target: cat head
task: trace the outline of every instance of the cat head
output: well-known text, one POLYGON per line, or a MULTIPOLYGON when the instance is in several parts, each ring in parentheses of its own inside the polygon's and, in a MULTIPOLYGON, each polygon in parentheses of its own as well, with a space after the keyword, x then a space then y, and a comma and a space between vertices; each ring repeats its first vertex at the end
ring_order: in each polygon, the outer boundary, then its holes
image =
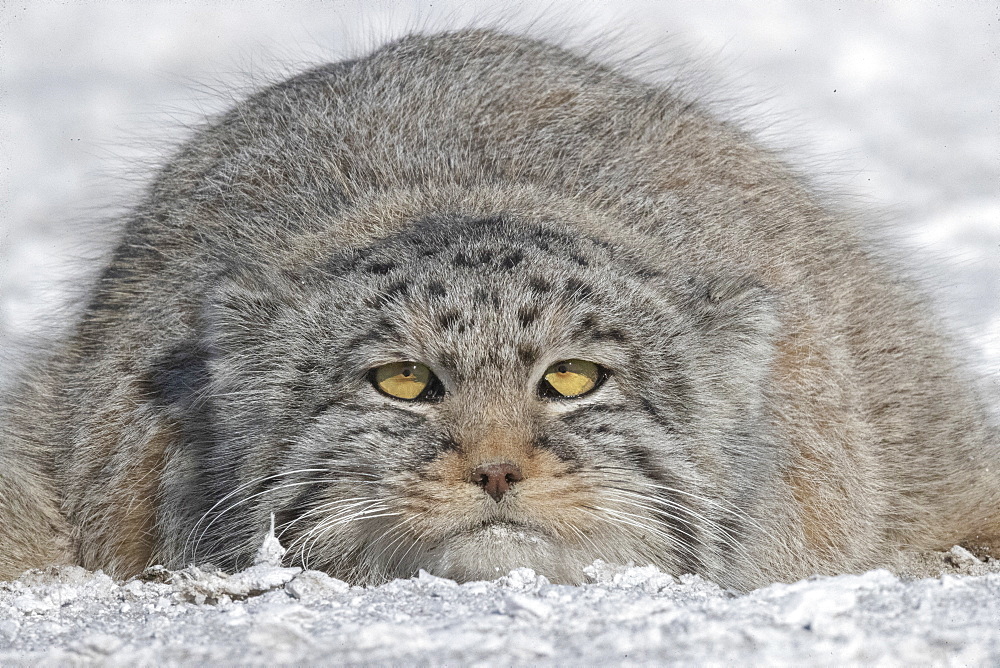
POLYGON ((376 582, 426 571, 460 580, 491 578, 525 565, 558 582, 579 582, 592 561, 653 563, 670 572, 715 573, 725 561, 739 560, 745 539, 757 529, 750 515, 757 481, 770 465, 755 438, 765 431, 757 424, 764 395, 777 317, 773 296, 754 282, 738 276, 706 276, 649 266, 639 255, 558 221, 538 221, 500 212, 489 216, 427 215, 363 246, 340 249, 302 267, 267 273, 231 272, 220 278, 205 307, 197 379, 200 422, 211 421, 211 460, 218 463, 215 476, 202 481, 215 504, 192 533, 203 539, 196 558, 220 562, 248 560, 272 511, 289 560, 355 582, 376 582))

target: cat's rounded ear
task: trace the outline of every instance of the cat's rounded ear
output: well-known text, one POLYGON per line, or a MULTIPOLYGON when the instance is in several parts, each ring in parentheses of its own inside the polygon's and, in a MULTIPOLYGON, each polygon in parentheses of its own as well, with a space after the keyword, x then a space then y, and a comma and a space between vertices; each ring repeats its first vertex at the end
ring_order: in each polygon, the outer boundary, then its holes
POLYGON ((199 421, 208 423, 203 416, 208 398, 220 390, 219 383, 231 383, 235 377, 234 369, 241 372, 259 367, 267 357, 260 354, 261 344, 271 323, 281 311, 282 303, 271 287, 247 275, 227 274, 218 277, 202 297, 201 306, 193 323, 193 330, 188 338, 152 362, 149 371, 150 388, 160 403, 185 430, 200 431, 199 421))
POLYGON ((252 348, 264 342, 269 334, 271 324, 278 319, 287 306, 290 294, 294 291, 293 282, 278 273, 268 277, 250 275, 244 272, 232 272, 218 276, 206 293, 201 312, 201 334, 210 350, 215 354, 229 354, 252 348))
POLYGON ((685 310, 692 316, 700 330, 706 334, 730 337, 771 340, 780 326, 777 295, 754 279, 743 275, 706 276, 688 277, 682 289, 685 310))
POLYGON ((697 349, 698 364, 714 377, 720 385, 730 388, 735 394, 746 393, 745 399, 751 403, 752 388, 761 388, 768 374, 776 353, 776 345, 781 325, 780 300, 776 293, 750 277, 738 275, 689 278, 683 288, 684 309, 693 320, 700 343, 697 349))

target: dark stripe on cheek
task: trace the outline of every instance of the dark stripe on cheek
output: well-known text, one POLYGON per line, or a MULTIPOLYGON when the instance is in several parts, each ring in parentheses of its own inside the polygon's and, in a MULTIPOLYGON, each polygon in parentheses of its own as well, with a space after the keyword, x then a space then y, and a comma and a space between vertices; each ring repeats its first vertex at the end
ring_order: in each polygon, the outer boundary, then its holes
POLYGON ((463 448, 461 443, 453 437, 446 434, 437 436, 429 434, 419 437, 406 455, 405 459, 411 467, 422 470, 426 473, 427 467, 444 455, 451 452, 461 452, 463 448))
POLYGON ((545 450, 552 453, 564 463, 568 464, 571 471, 579 470, 582 465, 582 461, 579 455, 580 448, 576 446, 573 442, 562 439, 554 439, 546 435, 539 435, 534 438, 531 445, 538 450, 545 450))
POLYGON ((672 548, 680 574, 688 573, 693 574, 706 575, 706 571, 702 551, 710 548, 697 539, 700 532, 699 527, 689 524, 690 514, 671 506, 670 508, 658 508, 652 512, 655 519, 667 527, 669 532, 674 536, 678 544, 672 548))
MULTIPOLYGON (((651 401, 645 397, 640 397, 640 405, 643 411, 649 415, 658 426, 662 428, 667 434, 675 434, 679 432, 679 426, 676 420, 672 420, 662 414, 662 411, 651 401)), ((686 419, 688 412, 687 407, 680 405, 673 405, 669 407, 678 413, 681 419, 686 419)))
POLYGON ((650 496, 664 501, 666 505, 651 500, 647 505, 652 509, 647 512, 675 538, 677 544, 672 550, 682 573, 705 574, 704 562, 702 551, 708 549, 698 537, 702 533, 693 514, 688 510, 690 501, 689 497, 675 490, 680 487, 679 481, 665 472, 653 453, 647 448, 640 446, 635 446, 627 448, 627 456, 641 474, 660 485, 650 496))
MULTIPOLYGON (((278 532, 285 526, 300 519, 303 515, 320 502, 321 494, 325 484, 317 481, 302 485, 299 492, 288 505, 278 510, 275 514, 275 531, 278 532)), ((288 545, 294 539, 295 535, 310 528, 310 523, 297 522, 290 535, 283 536, 283 542, 288 545)), ((327 476, 327 472, 313 472, 308 474, 308 477, 313 479, 327 476)), ((314 521, 322 520, 322 515, 317 515, 314 521)), ((296 479, 296 483, 302 482, 296 479)))

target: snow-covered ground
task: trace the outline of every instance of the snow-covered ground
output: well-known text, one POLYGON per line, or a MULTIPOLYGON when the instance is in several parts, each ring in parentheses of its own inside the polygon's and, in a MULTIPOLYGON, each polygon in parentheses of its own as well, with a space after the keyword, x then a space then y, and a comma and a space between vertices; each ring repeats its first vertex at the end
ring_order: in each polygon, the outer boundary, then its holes
MULTIPOLYGON (((650 571, 594 567, 594 584, 576 587, 553 586, 522 570, 494 583, 459 585, 427 577, 359 591, 308 573, 285 585, 262 581, 246 600, 254 578, 281 578, 273 568, 224 585, 221 576, 191 572, 160 581, 120 583, 72 569, 0 586, 0 664, 201 662, 548 663, 854 663, 983 665, 1000 663, 1000 574, 960 575, 906 582, 882 572, 777 585, 738 597, 695 579, 678 581, 650 571)), ((1000 130, 1000 11, 995 2, 693 2, 618 0, 614 3, 554 0, 542 14, 541 25, 562 24, 571 42, 582 44, 609 30, 626 49, 652 47, 650 60, 668 68, 682 58, 709 81, 714 98, 761 104, 743 111, 774 145, 788 146, 790 159, 881 224, 928 283, 943 313, 968 340, 1000 397, 1000 130)), ((351 54, 412 28, 460 26, 477 19, 502 18, 508 26, 527 26, 540 12, 486 2, 405 3, 357 1, 255 3, 60 2, 0 3, 0 357, 35 337, 112 238, 108 214, 126 208, 156 160, 185 135, 184 125, 225 107, 232 95, 301 67, 351 54)), ((963 573, 977 572, 984 567, 966 562, 963 573)))
MULTIPOLYGON (((13 584, 0 583, 0 665, 209 665, 213 664, 538 665, 926 665, 985 666, 1000 663, 1000 572, 977 575, 947 573, 938 578, 904 582, 885 571, 776 584, 739 597, 695 576, 670 577, 651 567, 616 568, 598 562, 588 570, 594 583, 580 586, 553 585, 529 569, 519 569, 493 582, 459 583, 425 574, 370 589, 351 587, 320 572, 278 567, 264 562, 232 577, 191 567, 175 573, 150 568, 143 577, 124 583, 74 567, 32 574, 13 584)), ((988 570, 958 548, 941 567, 966 574, 988 570)))

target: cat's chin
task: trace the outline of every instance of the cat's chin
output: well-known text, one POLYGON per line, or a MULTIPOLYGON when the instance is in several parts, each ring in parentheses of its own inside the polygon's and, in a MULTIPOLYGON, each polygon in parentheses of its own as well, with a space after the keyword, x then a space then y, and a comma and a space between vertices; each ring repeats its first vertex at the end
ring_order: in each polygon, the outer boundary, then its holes
POLYGON ((523 525, 504 522, 495 522, 454 535, 445 542, 433 561, 423 568, 429 572, 461 582, 496 579, 517 568, 528 567, 555 583, 579 584, 587 580, 582 569, 593 561, 593 556, 583 554, 579 549, 568 546, 542 531, 523 525))

